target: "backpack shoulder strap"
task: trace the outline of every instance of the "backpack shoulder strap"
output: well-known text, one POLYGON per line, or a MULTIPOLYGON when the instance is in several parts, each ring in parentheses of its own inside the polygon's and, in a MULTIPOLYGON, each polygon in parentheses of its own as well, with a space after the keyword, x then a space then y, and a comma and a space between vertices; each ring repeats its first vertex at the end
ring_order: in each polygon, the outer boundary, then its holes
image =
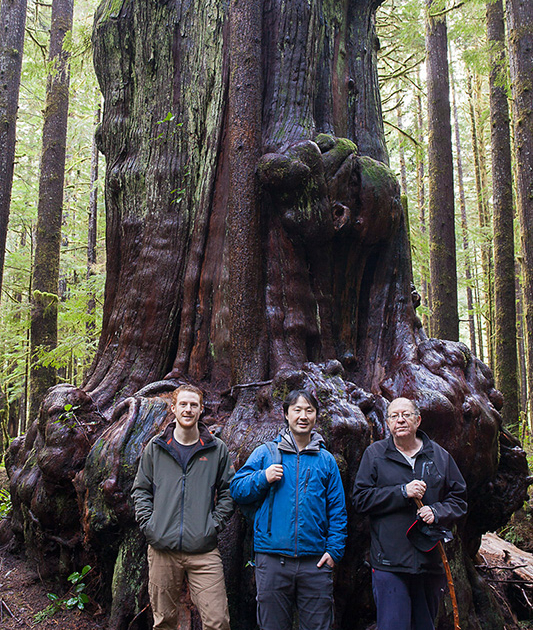
POLYGON ((282 463, 281 451, 280 451, 276 442, 272 441, 269 441, 265 443, 267 447, 271 456, 272 462, 274 464, 278 464, 282 463))

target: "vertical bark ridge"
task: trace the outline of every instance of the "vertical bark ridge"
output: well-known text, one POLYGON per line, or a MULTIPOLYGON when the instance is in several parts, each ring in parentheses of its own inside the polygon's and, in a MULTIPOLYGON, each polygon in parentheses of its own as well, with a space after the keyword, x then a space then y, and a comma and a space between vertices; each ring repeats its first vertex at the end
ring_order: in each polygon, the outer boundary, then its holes
POLYGON ((256 174, 257 165, 261 154, 261 111, 263 87, 261 68, 262 22, 263 0, 250 0, 243 2, 232 0, 230 6, 230 59, 228 154, 229 166, 228 230, 229 246, 229 271, 231 279, 229 294, 232 310, 230 325, 232 372, 232 382, 237 383, 260 379, 264 372, 264 303, 260 289, 262 285, 259 184, 256 174))

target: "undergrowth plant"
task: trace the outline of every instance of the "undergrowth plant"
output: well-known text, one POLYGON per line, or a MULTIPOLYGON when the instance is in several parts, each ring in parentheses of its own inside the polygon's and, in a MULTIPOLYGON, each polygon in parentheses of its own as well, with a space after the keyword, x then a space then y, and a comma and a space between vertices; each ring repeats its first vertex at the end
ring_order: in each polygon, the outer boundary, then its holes
POLYGON ((5 488, 0 490, 0 519, 6 518, 11 511, 12 507, 10 492, 5 488))
POLYGON ((74 609, 83 610, 89 601, 89 597, 85 592, 86 585, 83 579, 91 570, 91 566, 87 565, 82 568, 81 572, 73 572, 67 579, 72 585, 66 594, 62 597, 52 593, 47 593, 47 597, 51 600, 51 604, 41 611, 34 615, 34 620, 37 624, 51 617, 59 611, 64 608, 69 610, 74 609))

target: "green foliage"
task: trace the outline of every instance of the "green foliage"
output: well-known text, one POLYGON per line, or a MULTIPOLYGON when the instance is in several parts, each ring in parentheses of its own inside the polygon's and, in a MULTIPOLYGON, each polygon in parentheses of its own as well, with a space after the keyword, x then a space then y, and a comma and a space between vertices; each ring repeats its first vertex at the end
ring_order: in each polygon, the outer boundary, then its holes
POLYGON ((52 593, 47 593, 47 597, 51 600, 52 603, 34 616, 34 622, 39 623, 51 617, 60 610, 65 608, 70 610, 73 609, 84 610, 85 606, 89 601, 89 596, 85 593, 86 585, 83 579, 91 570, 91 566, 87 565, 79 572, 74 572, 67 578, 71 585, 67 593, 62 597, 52 593))
POLYGON ((513 524, 509 524, 498 531, 498 535, 505 540, 510 543, 522 549, 528 541, 523 539, 522 533, 518 527, 513 524))
POLYGON ((11 497, 9 491, 4 488, 0 490, 0 519, 6 518, 10 513, 12 509, 11 497))
POLYGON ((75 428, 79 422, 75 412, 79 407, 68 403, 64 405, 64 411, 60 414, 58 419, 54 422, 64 424, 70 428, 75 428))
MULTIPOLYGON (((101 325, 105 269, 105 219, 103 211, 103 190, 99 189, 97 263, 88 270, 87 253, 88 208, 91 185, 91 161, 96 111, 100 107, 101 97, 92 63, 91 37, 93 16, 98 0, 78 0, 75 5, 74 25, 64 44, 70 55, 71 78, 60 270, 60 282, 55 300, 58 307, 58 347, 51 352, 41 352, 32 359, 57 368, 59 379, 80 385, 94 355, 101 325), (91 311, 88 304, 94 297, 95 308, 91 311)), ((12 197, 0 310, 0 376, 8 406, 25 400, 30 363, 29 350, 30 301, 32 277, 33 235, 36 226, 42 122, 45 95, 50 17, 50 5, 29 0, 17 126, 17 140, 12 197)), ((104 173, 104 159, 100 154, 99 172, 104 173)))

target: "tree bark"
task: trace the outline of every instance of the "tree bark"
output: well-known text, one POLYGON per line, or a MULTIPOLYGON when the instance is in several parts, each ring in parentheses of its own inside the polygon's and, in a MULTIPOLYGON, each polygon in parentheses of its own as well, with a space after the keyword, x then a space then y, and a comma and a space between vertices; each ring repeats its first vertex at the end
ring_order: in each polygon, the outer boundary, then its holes
POLYGON ((230 7, 230 48, 232 52, 230 64, 229 95, 229 151, 228 158, 230 163, 228 211, 229 249, 229 274, 232 279, 229 298, 235 312, 231 320, 230 333, 232 352, 232 383, 242 383, 248 380, 263 380, 266 376, 265 346, 263 342, 265 330, 263 316, 265 303, 249 288, 261 285, 261 204, 256 167, 261 155, 262 99, 261 55, 262 41, 262 0, 249 0, 244 3, 232 0, 230 7))
POLYGON ((495 317, 494 336, 494 362, 493 366, 496 384, 504 396, 504 405, 501 416, 509 427, 518 426, 519 414, 516 315, 514 235, 514 215, 509 112, 506 89, 505 33, 503 5, 502 0, 495 0, 487 3, 487 33, 490 55, 491 69, 489 78, 490 90, 491 137, 492 165, 494 276, 495 317))
POLYGON ((527 344, 527 359, 529 410, 530 418, 533 413, 533 199, 533 91, 531 83, 533 74, 533 5, 526 0, 510 0, 506 3, 508 32, 508 39, 513 108, 514 147, 517 173, 516 187, 521 233, 523 263, 523 305, 527 344))
POLYGON ((1 293, 11 196, 14 167, 16 136, 16 123, 22 63, 27 4, 27 0, 5 0, 0 5, 0 297, 1 293))
POLYGON ((428 180, 429 186, 428 203, 430 254, 431 309, 430 322, 431 334, 436 337, 452 340, 459 340, 459 328, 457 286, 454 207, 453 163, 452 154, 446 20, 444 15, 433 16, 434 0, 426 0, 427 13, 426 20, 427 80, 428 102, 428 180))

